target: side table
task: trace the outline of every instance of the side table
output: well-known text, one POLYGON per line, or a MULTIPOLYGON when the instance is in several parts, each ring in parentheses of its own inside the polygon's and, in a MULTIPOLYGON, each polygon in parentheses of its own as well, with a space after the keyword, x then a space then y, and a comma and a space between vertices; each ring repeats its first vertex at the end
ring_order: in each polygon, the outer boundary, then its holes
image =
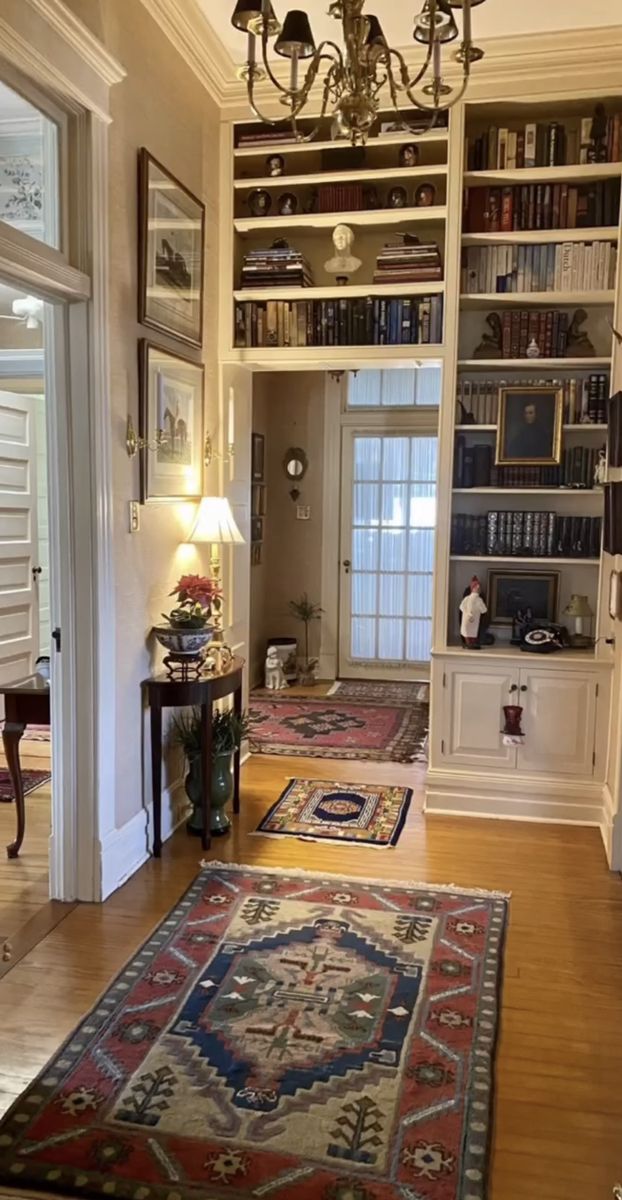
MULTIPOLYGON (((212 744, 212 712, 214 702, 232 694, 235 713, 240 717, 242 710, 242 673, 245 660, 235 657, 228 669, 222 673, 209 675, 186 681, 163 674, 143 680, 141 685, 142 693, 150 710, 152 784, 153 810, 153 857, 161 857, 162 711, 164 707, 198 706, 201 712, 202 773, 203 785, 203 826, 202 847, 209 850, 211 840, 210 835, 212 744)), ((239 807, 240 748, 234 754, 234 785, 233 810, 237 815, 239 807)))
POLYGON ((0 686, 0 693, 5 699, 5 722, 2 732, 3 745, 15 797, 17 825, 16 838, 7 847, 8 858, 17 858, 25 833, 25 806, 22 776, 19 753, 19 744, 25 728, 29 724, 50 725, 50 687, 48 682, 35 674, 12 684, 0 686))

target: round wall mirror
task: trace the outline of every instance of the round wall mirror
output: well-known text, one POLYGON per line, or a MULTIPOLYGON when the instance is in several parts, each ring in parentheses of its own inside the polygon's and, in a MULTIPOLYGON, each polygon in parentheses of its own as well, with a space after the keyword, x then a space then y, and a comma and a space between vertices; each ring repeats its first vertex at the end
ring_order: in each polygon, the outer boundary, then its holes
POLYGON ((308 468, 308 460, 305 451, 298 447, 292 447, 286 453, 283 460, 285 472, 288 478, 293 481, 300 481, 304 476, 308 468))

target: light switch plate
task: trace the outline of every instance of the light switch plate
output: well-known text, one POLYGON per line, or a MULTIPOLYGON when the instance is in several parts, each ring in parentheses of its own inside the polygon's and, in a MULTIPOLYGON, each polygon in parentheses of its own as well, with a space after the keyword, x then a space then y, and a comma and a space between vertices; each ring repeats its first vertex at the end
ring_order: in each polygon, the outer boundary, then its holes
POLYGON ((129 501, 129 533, 137 533, 140 528, 140 507, 138 501, 129 501))
POLYGON ((296 516, 297 520, 305 521, 310 519, 311 515, 311 509, 309 505, 298 505, 296 511, 296 516))

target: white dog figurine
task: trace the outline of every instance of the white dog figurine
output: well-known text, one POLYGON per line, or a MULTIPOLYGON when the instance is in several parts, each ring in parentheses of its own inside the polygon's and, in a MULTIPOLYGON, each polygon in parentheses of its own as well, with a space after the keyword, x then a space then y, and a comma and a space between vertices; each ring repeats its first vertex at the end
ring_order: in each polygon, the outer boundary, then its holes
POLYGON ((271 690, 284 690, 288 685, 284 675, 280 658, 275 647, 272 646, 268 648, 265 662, 265 688, 271 690))

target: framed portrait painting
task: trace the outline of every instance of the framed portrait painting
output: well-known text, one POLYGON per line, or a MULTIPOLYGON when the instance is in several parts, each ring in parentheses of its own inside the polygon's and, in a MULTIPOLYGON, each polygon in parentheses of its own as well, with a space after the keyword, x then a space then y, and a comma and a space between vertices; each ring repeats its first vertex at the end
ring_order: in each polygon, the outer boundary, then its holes
POLYGON ((554 622, 557 617, 559 586, 559 574, 555 572, 489 570, 488 576, 488 587, 487 592, 490 623, 494 625, 512 625, 515 619, 529 615, 532 619, 554 622))
POLYGON ((139 433, 153 448, 140 450, 141 502, 161 500, 198 499, 202 493, 204 448, 203 421, 204 367, 143 339, 139 342, 139 433))
POLYGON ((253 433, 252 438, 251 469, 251 477, 253 482, 263 482, 265 470, 265 439, 263 434, 253 433))
POLYGON ((563 390, 555 386, 537 387, 502 387, 499 392, 499 411, 496 454, 496 465, 558 465, 561 460, 563 413, 563 390))
POLYGON ((143 148, 139 151, 139 322, 197 347, 202 345, 204 274, 204 241, 205 209, 203 204, 143 148))

